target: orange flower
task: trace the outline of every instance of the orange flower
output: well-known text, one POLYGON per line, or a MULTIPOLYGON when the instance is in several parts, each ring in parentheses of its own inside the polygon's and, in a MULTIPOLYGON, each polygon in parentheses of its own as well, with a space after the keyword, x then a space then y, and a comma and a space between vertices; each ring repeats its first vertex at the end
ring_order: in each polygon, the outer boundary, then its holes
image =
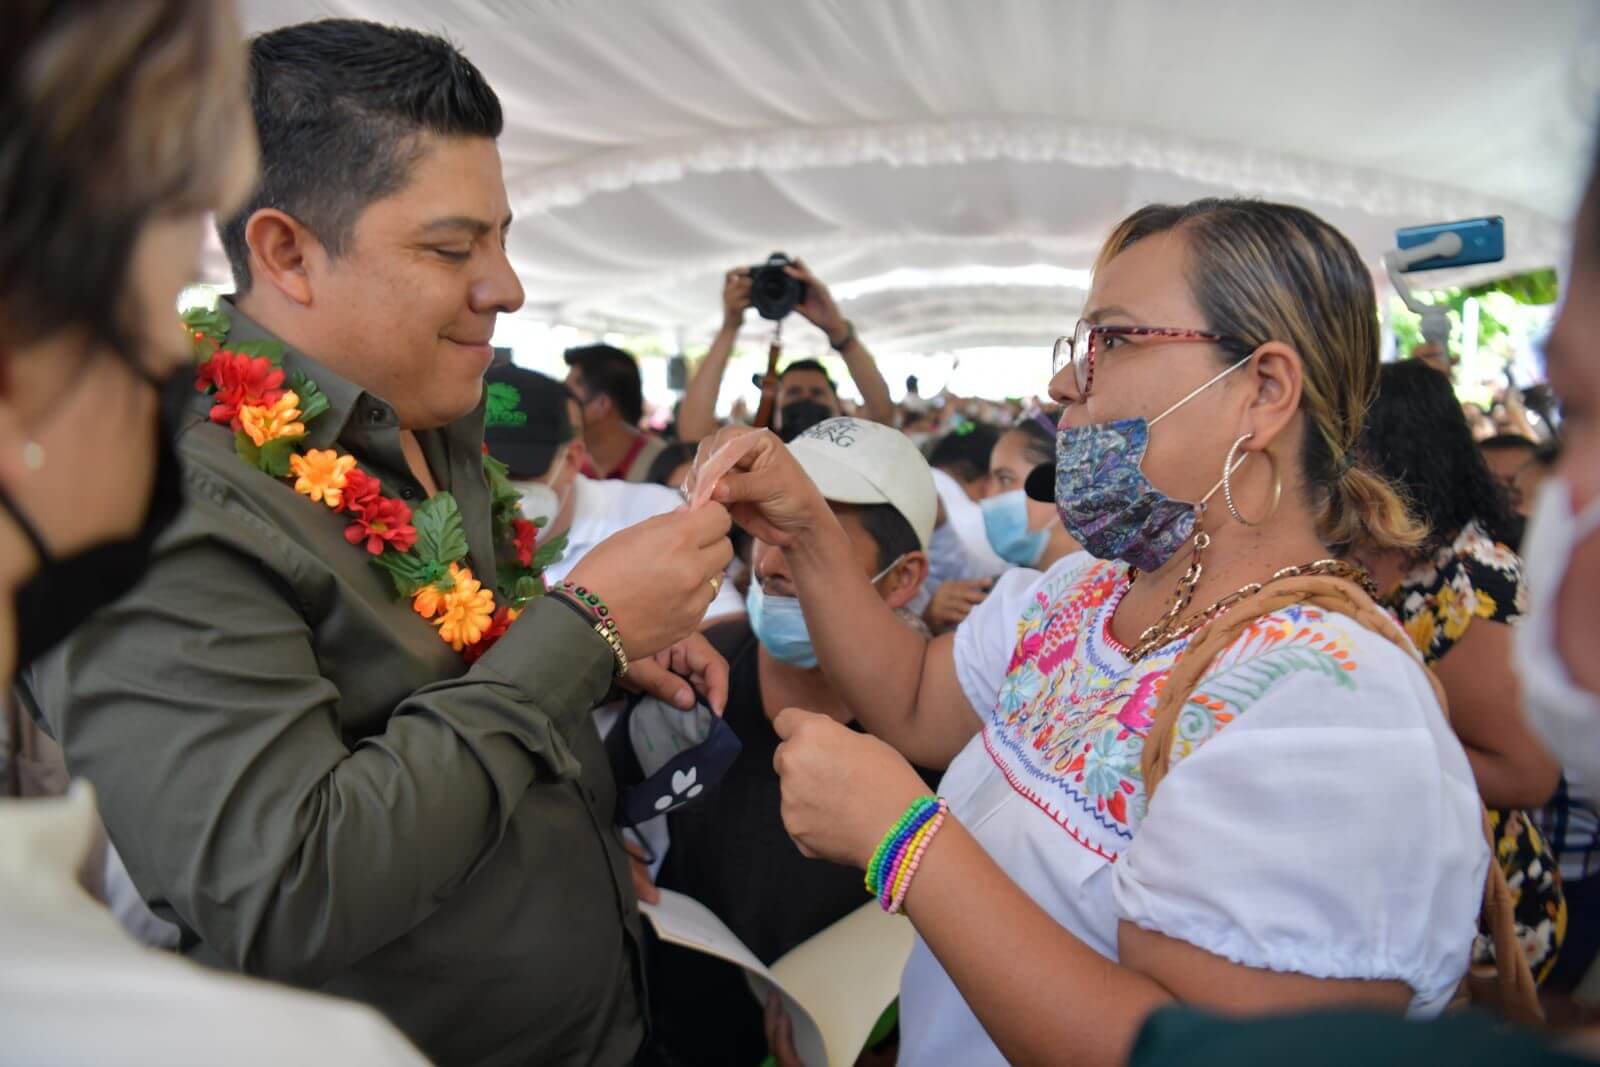
POLYGON ((257 406, 242 406, 239 410, 240 425, 258 449, 277 439, 302 437, 307 432, 304 424, 300 422, 299 397, 294 391, 287 391, 271 407, 257 406))
POLYGON ((458 652, 480 641, 491 628, 495 611, 494 595, 472 576, 470 569, 452 565, 451 572, 455 580, 453 588, 441 595, 441 608, 433 619, 433 625, 439 629, 440 637, 458 652))
MULTIPOLYGON (((435 585, 430 584, 422 588, 413 598, 413 610, 425 619, 433 619, 444 607, 446 594, 435 585)), ((462 570, 458 564, 451 564, 449 574, 452 581, 457 580, 462 570)))
POLYGON ((325 503, 330 509, 340 510, 348 474, 357 463, 353 456, 341 456, 332 450, 313 450, 289 457, 290 472, 297 477, 294 490, 308 496, 312 501, 325 503))

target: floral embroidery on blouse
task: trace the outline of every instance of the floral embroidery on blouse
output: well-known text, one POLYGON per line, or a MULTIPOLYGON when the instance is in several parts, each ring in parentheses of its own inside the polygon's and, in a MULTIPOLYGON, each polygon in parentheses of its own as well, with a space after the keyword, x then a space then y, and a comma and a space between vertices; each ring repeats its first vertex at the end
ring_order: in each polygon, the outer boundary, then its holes
POLYGON ((1415 567, 1404 577, 1398 590, 1389 599, 1389 605, 1398 615, 1409 636, 1431 666, 1461 639, 1471 622, 1478 618, 1510 623, 1526 611, 1521 561, 1509 547, 1493 541, 1475 520, 1464 527, 1453 543, 1442 547, 1434 556, 1415 567))
MULTIPOLYGON (((1009 783, 1048 815, 1082 846, 1114 862, 1144 817, 1146 803, 1140 761, 1158 695, 1187 642, 1183 639, 1155 652, 1136 665, 1129 664, 1109 634, 1109 622, 1128 585, 1126 565, 1104 561, 1041 588, 1020 619, 1006 677, 984 731, 984 744, 1009 783)), ((1355 689, 1352 643, 1340 627, 1329 627, 1321 609, 1292 606, 1256 620, 1211 666, 1180 713, 1174 738, 1173 767, 1249 709, 1286 678, 1311 671, 1338 688, 1355 689)))

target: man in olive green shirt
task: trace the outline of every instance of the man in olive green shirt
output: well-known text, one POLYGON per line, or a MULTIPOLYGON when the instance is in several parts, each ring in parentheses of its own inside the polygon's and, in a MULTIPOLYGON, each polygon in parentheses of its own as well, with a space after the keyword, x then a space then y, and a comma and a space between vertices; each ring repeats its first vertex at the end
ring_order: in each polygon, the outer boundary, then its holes
MULTIPOLYGON (((589 711, 611 688, 617 659, 578 611, 539 598, 470 669, 344 534, 349 520, 241 460, 230 428, 208 421, 209 399, 199 397, 180 439, 189 500, 147 579, 25 676, 18 695, 64 745, 70 771, 95 783, 106 824, 142 894, 183 932, 182 950, 204 962, 361 999, 381 1009, 431 1056, 445 1063, 626 1063, 642 1039, 637 917, 626 858, 613 827, 614 786, 589 711)), ((459 503, 473 573, 497 572, 483 454, 482 378, 495 317, 523 300, 502 245, 509 217, 495 144, 502 123, 498 102, 475 68, 437 37, 337 20, 286 28, 253 41, 251 91, 262 143, 263 187, 223 232, 241 295, 221 308, 230 321, 229 347, 269 338, 285 342, 284 371, 314 380, 329 402, 302 446, 352 454, 387 494, 415 504, 446 491, 459 503)), ((721 706, 726 669, 692 633, 729 558, 727 512, 715 506, 661 517, 601 544, 572 576, 609 602, 639 682, 672 701, 691 702, 686 683, 647 658, 662 650, 721 706)))

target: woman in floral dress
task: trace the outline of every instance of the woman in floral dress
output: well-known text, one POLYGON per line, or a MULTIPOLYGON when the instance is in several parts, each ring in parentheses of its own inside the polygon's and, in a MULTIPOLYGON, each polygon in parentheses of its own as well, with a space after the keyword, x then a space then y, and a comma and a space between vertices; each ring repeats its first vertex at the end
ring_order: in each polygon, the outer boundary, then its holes
MULTIPOLYGON (((1425 364, 1411 361, 1384 366, 1362 446, 1371 463, 1401 488, 1416 519, 1432 531, 1418 550, 1356 551, 1446 691, 1452 725, 1463 746, 1496 829, 1496 855, 1515 898, 1519 933, 1534 976, 1542 980, 1555 964, 1567 918, 1554 858, 1524 810, 1538 808, 1555 792, 1561 767, 1533 734, 1521 711, 1512 665, 1510 627, 1526 609, 1522 562, 1506 542, 1515 540, 1517 524, 1504 490, 1484 462, 1447 378, 1425 364)), ((1493 959, 1487 937, 1482 937, 1476 953, 1483 962, 1493 959)))

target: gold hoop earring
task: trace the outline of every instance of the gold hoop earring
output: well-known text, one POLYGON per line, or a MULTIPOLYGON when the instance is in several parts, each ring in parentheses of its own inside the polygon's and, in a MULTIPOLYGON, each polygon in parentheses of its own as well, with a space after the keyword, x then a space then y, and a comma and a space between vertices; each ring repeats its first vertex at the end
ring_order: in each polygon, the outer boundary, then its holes
POLYGON ((1273 479, 1273 485, 1271 502, 1265 515, 1254 521, 1247 520, 1236 507, 1231 487, 1231 475, 1238 465, 1242 465, 1242 460, 1236 465, 1235 459, 1242 444, 1254 437, 1251 432, 1241 436, 1234 442, 1227 455, 1223 470, 1222 483, 1226 507, 1235 520, 1245 526, 1258 526, 1267 521, 1274 515, 1281 499, 1282 481, 1275 462, 1270 455, 1263 453, 1271 468, 1273 479))

